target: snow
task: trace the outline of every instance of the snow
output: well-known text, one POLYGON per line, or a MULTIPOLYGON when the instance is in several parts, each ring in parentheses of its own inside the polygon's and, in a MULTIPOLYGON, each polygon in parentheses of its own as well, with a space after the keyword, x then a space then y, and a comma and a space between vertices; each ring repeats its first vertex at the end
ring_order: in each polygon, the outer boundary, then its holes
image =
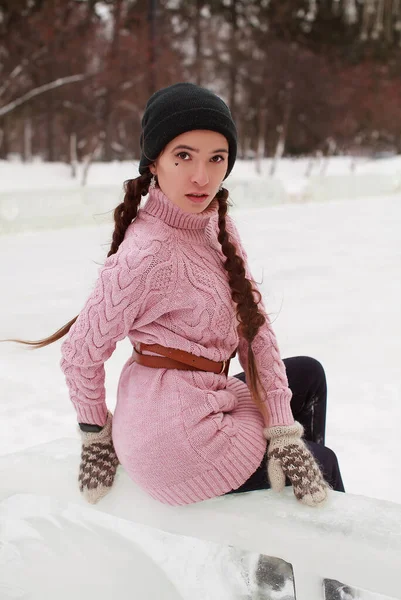
MULTIPOLYGON (((38 570, 48 563, 56 585, 61 566, 52 560, 61 553, 61 532, 63 541, 69 540, 66 563, 73 560, 74 543, 88 531, 82 553, 87 556, 99 535, 104 543, 96 556, 88 560, 88 573, 109 560, 116 581, 120 575, 120 563, 128 590, 132 574, 127 566, 136 535, 140 550, 134 555, 144 580, 164 585, 161 570, 166 550, 144 550, 145 534, 138 539, 140 523, 154 528, 151 539, 162 539, 160 530, 192 536, 197 550, 188 550, 180 534, 172 555, 197 557, 203 565, 202 552, 214 556, 212 548, 199 545, 201 539, 227 546, 232 543, 249 551, 269 553, 305 566, 299 555, 269 536, 269 509, 282 527, 286 518, 300 536, 309 534, 311 553, 316 534, 317 556, 323 552, 317 541, 324 533, 345 548, 338 572, 320 571, 333 579, 343 573, 352 584, 396 596, 394 556, 400 556, 400 533, 393 523, 400 522, 401 374, 400 264, 401 260, 401 194, 398 183, 401 173, 401 157, 377 161, 358 160, 355 175, 351 175, 349 157, 331 159, 322 178, 317 162, 310 179, 305 178, 308 160, 281 160, 274 180, 255 173, 251 161, 238 161, 227 184, 235 201, 233 213, 272 320, 282 356, 309 355, 319 360, 325 368, 328 386, 327 445, 337 453, 348 495, 332 494, 332 508, 314 513, 296 503, 291 490, 276 498, 269 491, 217 499, 179 510, 175 520, 147 498, 122 496, 132 483, 120 473, 121 494, 115 489, 94 508, 81 501, 75 481, 79 449, 75 415, 59 365, 61 341, 36 351, 11 343, 0 343, 0 467, 1 473, 0 541, 0 576, 9 559, 22 589, 6 593, 6 598, 40 598, 43 594, 24 596, 23 587, 27 581, 36 582, 34 570, 25 571, 37 548, 38 570), (219 519, 233 507, 225 528, 217 529, 215 538, 206 518, 218 511, 219 519), (349 557, 354 543, 360 552, 366 544, 364 572, 349 557), (383 577, 379 587, 370 569, 386 555, 379 570, 383 577), (319 524, 313 534, 310 520, 315 514, 319 524), (353 538, 350 545, 334 535, 353 538), (21 562, 28 547, 31 559, 21 562), (260 507, 260 498, 274 504, 260 507), (257 537, 258 525, 266 535, 257 537), (135 524, 136 506, 141 510, 135 524), (142 554, 154 558, 147 563, 142 554)), ((25 231, 0 235, 1 324, 0 338, 17 337, 34 340, 45 338, 78 314, 92 288, 111 243, 111 211, 119 201, 123 179, 136 176, 136 165, 130 163, 92 164, 84 193, 65 165, 36 163, 26 165, 0 162, 0 233, 2 222, 18 224, 24 218, 15 200, 20 195, 26 196, 26 210, 33 216, 24 223, 25 231), (85 194, 87 205, 109 211, 102 223, 76 220, 83 201, 77 190, 85 194), (40 230, 40 200, 45 198, 54 205, 49 229, 40 230), (62 215, 70 209, 71 221, 62 215)), ((124 339, 106 365, 106 395, 109 408, 113 411, 119 373, 131 349, 124 339)), ((178 567, 170 559, 168 577, 175 585, 181 578, 180 598, 197 598, 182 588, 189 584, 178 567)), ((84 569, 68 587, 67 569, 61 580, 69 591, 84 578, 84 569)), ((237 358, 231 362, 230 375, 241 370, 237 358)), ((223 592, 210 596, 204 591, 203 598, 225 597, 223 592)), ((268 174, 271 161, 263 161, 263 171, 268 174)), ((324 556, 315 568, 323 569, 324 556)), ((297 595, 311 600, 318 595, 297 595)))

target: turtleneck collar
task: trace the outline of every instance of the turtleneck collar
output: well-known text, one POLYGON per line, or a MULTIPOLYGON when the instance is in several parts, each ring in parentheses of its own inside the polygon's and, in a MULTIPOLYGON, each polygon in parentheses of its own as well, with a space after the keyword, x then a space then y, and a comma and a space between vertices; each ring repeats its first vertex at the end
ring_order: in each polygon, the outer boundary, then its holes
POLYGON ((142 210, 147 213, 162 220, 170 226, 180 229, 187 229, 198 230, 205 229, 211 217, 217 213, 218 209, 218 200, 214 199, 202 213, 188 213, 176 205, 164 194, 160 188, 157 187, 149 190, 149 196, 142 210))

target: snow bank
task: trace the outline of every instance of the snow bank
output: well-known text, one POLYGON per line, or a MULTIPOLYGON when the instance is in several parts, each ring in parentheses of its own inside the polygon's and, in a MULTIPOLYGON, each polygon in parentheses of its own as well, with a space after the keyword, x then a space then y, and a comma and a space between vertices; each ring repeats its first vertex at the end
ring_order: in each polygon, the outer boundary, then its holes
POLYGON ((65 187, 61 191, 56 188, 48 188, 26 191, 19 190, 0 193, 0 233, 7 234, 20 232, 61 228, 107 223, 113 223, 113 209, 123 200, 123 192, 120 186, 103 186, 79 187, 65 187))
MULTIPOLYGON (((88 187, 65 187, 61 190, 54 188, 46 188, 28 191, 19 190, 0 192, 0 234, 9 234, 27 231, 44 230, 66 227, 73 227, 97 224, 113 223, 113 210, 123 199, 124 193, 121 186, 115 185, 92 185, 88 187)), ((234 211, 237 207, 249 209, 263 207, 288 202, 288 196, 281 182, 277 180, 262 181, 234 179, 228 184, 234 211)))
MULTIPOLYGON (((149 497, 132 482, 120 466, 112 491, 96 505, 88 505, 80 495, 76 481, 80 447, 78 439, 65 438, 0 457, 0 477, 3 485, 0 494, 0 596, 2 600, 18 598, 40 599, 55 597, 63 600, 74 596, 109 600, 111 592, 117 598, 218 600, 253 597, 294 598, 294 585, 297 600, 324 599, 323 581, 327 592, 331 584, 327 580, 341 582, 359 590, 359 598, 401 598, 398 581, 401 564, 401 505, 360 496, 331 492, 327 507, 309 508, 298 503, 289 487, 281 494, 265 491, 222 497, 183 507, 173 507, 161 504, 149 497), (273 578, 276 594, 266 596, 248 596, 263 588, 267 592, 273 578)), ((342 595, 325 595, 332 599, 342 595)))
MULTIPOLYGON (((62 163, 48 163, 36 162, 29 164, 0 160, 0 234, 113 222, 113 209, 123 200, 123 181, 137 176, 137 163, 128 161, 92 164, 89 170, 86 187, 81 185, 82 165, 78 165, 78 176, 72 179, 70 166, 62 163)), ((234 170, 225 183, 230 192, 230 197, 234 204, 233 213, 237 209, 245 210, 292 202, 325 201, 393 194, 401 192, 401 156, 381 161, 352 160, 356 171, 350 172, 350 158, 337 157, 325 162, 316 161, 310 170, 310 159, 282 159, 273 178, 269 176, 270 160, 262 161, 262 174, 257 174, 251 161, 237 161, 234 170)))
POLYGON ((391 175, 378 173, 368 173, 366 174, 348 175, 344 174, 340 175, 321 176, 311 177, 306 185, 302 195, 302 200, 319 201, 324 201, 339 200, 345 198, 354 198, 394 194, 401 192, 401 179, 400 175, 395 173, 391 175))

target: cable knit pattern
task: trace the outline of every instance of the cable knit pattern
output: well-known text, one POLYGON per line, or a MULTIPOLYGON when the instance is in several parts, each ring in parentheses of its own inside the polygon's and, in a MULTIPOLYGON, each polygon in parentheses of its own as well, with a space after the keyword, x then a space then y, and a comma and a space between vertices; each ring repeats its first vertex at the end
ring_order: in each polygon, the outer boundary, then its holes
MULTIPOLYGON (((61 368, 65 375, 71 400, 76 410, 78 421, 105 425, 107 417, 104 362, 112 355, 118 341, 124 338, 149 344, 155 343, 180 349, 217 361, 227 359, 238 346, 240 363, 246 368, 247 344, 238 338, 235 304, 232 300, 222 252, 217 237, 217 199, 201 214, 186 213, 172 202, 156 187, 127 231, 117 253, 108 258, 100 269, 93 290, 61 347, 61 368)), ((258 468, 267 448, 262 429, 267 425, 292 425, 294 421, 290 407, 291 394, 271 324, 268 319, 252 344, 271 416, 270 423, 265 423, 245 384, 236 378, 204 372, 149 368, 132 362, 128 356, 120 375, 112 432, 114 447, 119 460, 132 479, 156 499, 172 505, 188 504, 223 494, 241 485, 258 468)), ((246 256, 233 221, 227 215, 227 229, 246 261, 246 256)))

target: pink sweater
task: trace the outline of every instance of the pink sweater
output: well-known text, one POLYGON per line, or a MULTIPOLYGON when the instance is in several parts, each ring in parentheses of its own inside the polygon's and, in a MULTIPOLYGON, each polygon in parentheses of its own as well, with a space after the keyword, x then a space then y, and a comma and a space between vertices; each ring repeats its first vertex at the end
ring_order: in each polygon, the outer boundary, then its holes
MULTIPOLYGON (((78 422, 105 424, 107 411, 105 400, 105 362, 112 354, 118 341, 128 336, 130 340, 176 348, 216 361, 227 359, 238 347, 238 358, 244 370, 247 358, 247 342, 238 336, 235 309, 223 263, 225 259, 217 238, 217 199, 201 214, 188 214, 172 203, 157 187, 151 191, 144 207, 139 209, 137 219, 128 227, 124 240, 115 254, 106 259, 93 290, 61 347, 62 357, 60 365, 65 375, 71 400, 76 410, 78 422)), ((206 372, 151 368, 132 363, 128 357, 120 375, 112 432, 114 445, 120 462, 131 478, 158 501, 173 505, 183 505, 221 495, 242 485, 261 463, 267 445, 261 430, 265 425, 262 415, 252 400, 247 385, 234 377, 206 372)), ((294 423, 290 405, 292 394, 269 317, 252 344, 263 387, 263 398, 271 414, 270 426, 294 423)), ((227 214, 227 230, 246 263, 247 276, 251 277, 245 253, 232 218, 227 214)))

